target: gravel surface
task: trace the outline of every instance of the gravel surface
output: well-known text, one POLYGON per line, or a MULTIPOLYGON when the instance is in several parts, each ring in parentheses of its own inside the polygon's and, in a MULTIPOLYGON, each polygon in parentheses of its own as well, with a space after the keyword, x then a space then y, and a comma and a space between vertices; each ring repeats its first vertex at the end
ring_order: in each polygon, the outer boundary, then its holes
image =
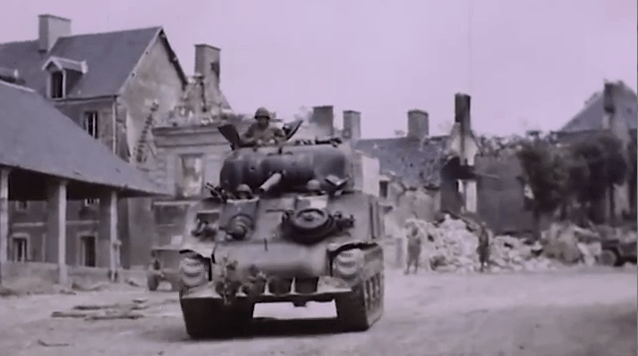
POLYGON ((635 267, 619 269, 568 270, 538 273, 405 275, 396 270, 386 271, 386 304, 384 317, 368 331, 360 333, 338 333, 332 319, 335 315, 334 303, 310 304, 305 308, 295 308, 287 304, 257 305, 256 320, 245 333, 229 340, 190 341, 187 337, 175 293, 167 292, 150 293, 136 287, 100 292, 86 292, 75 295, 46 295, 0 298, 0 354, 4 356, 23 355, 54 355, 77 356, 102 355, 132 356, 155 355, 243 355, 333 355, 456 356, 544 355, 551 356, 628 356, 637 354, 637 275, 635 267), (144 298, 149 308, 137 311, 145 316, 135 320, 101 320, 93 321, 71 318, 51 318, 52 311, 64 311, 80 304, 130 303, 137 298, 144 298))

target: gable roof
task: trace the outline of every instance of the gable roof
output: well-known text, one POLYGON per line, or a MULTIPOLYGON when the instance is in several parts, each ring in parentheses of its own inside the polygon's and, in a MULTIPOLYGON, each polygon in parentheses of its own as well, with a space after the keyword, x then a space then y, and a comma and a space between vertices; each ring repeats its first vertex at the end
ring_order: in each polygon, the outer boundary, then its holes
POLYGON ((0 146, 0 165, 9 166, 67 179, 112 187, 124 190, 123 195, 168 194, 163 190, 154 184, 132 165, 122 160, 110 151, 107 147, 90 136, 71 120, 64 115, 33 90, 12 84, 0 82, 0 146))
POLYGON ((172 50, 161 27, 138 29, 90 34, 84 34, 60 37, 48 53, 38 52, 38 40, 5 43, 0 45, 0 67, 11 69, 17 69, 20 77, 25 81, 25 85, 35 90, 41 94, 45 94, 47 82, 47 72, 43 70, 43 65, 52 57, 56 57, 58 63, 85 62, 88 70, 70 89, 66 98, 85 98, 116 95, 125 83, 141 59, 144 53, 153 42, 159 36, 168 50, 170 59, 185 84, 187 79, 172 50))
POLYGON ((367 155, 378 159, 382 173, 399 177, 404 185, 413 188, 419 187, 436 188, 440 187, 440 172, 443 165, 448 136, 436 136, 427 138, 422 141, 408 137, 373 139, 362 139, 353 143, 353 147, 367 155))
MULTIPOLYGON (((603 93, 600 91, 593 94, 591 98, 586 103, 583 109, 582 109, 558 131, 567 132, 595 131, 602 129, 604 113, 603 100, 603 93)), ((637 102, 636 93, 628 87, 623 82, 619 82, 614 85, 619 89, 621 95, 617 112, 626 122, 628 129, 633 130, 637 129, 638 123, 637 102)), ((615 89, 613 93, 618 93, 615 89)))

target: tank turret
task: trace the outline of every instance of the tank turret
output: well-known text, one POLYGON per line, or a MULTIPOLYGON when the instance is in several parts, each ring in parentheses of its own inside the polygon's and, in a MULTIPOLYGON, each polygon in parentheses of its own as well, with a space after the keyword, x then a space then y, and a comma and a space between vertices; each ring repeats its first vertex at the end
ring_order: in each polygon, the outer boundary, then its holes
POLYGON ((384 236, 383 220, 377 199, 354 188, 351 148, 337 139, 291 140, 300 123, 293 123, 286 131, 286 141, 278 144, 243 147, 234 128, 226 126, 220 128, 233 150, 225 159, 219 174, 219 186, 207 185, 212 196, 190 207, 186 216, 180 266, 181 282, 180 301, 187 331, 192 338, 209 336, 243 327, 252 317, 255 303, 288 302, 301 307, 309 301, 326 302, 335 301, 338 319, 347 329, 364 330, 373 325, 383 314, 384 270, 381 240, 384 236))

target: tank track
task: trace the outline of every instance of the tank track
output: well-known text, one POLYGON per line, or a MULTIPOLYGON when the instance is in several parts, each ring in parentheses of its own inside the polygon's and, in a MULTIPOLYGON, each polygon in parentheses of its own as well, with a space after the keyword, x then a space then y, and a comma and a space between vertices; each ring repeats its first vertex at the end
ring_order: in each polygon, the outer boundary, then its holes
POLYGON ((337 297, 335 301, 338 323, 347 331, 364 331, 368 329, 382 317, 384 310, 384 269, 383 250, 379 245, 364 250, 354 249, 341 252, 335 257, 334 265, 335 273, 347 281, 353 289, 350 293, 337 297))

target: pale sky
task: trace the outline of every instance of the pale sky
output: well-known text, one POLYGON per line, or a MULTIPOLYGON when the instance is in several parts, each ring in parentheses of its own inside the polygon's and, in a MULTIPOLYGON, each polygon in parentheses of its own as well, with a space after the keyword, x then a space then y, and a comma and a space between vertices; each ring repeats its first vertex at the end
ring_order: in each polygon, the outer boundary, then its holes
POLYGON ((637 5, 635 0, 234 0, 111 0, 107 1, 53 0, 1 0, 4 15, 0 25, 0 42, 35 39, 37 35, 37 14, 49 13, 71 19, 73 34, 110 31, 162 25, 187 74, 193 74, 194 43, 208 43, 221 48, 221 78, 222 88, 236 112, 252 112, 261 105, 278 112, 279 117, 289 117, 302 106, 335 105, 336 124, 341 127, 341 111, 347 109, 362 111, 363 137, 392 136, 395 129, 406 129, 407 110, 417 108, 430 112, 431 134, 446 134, 453 120, 455 92, 463 92, 472 95, 472 122, 475 130, 482 133, 505 135, 528 129, 556 130, 579 110, 594 92, 602 89, 604 79, 624 81, 635 90, 637 79, 637 5))

